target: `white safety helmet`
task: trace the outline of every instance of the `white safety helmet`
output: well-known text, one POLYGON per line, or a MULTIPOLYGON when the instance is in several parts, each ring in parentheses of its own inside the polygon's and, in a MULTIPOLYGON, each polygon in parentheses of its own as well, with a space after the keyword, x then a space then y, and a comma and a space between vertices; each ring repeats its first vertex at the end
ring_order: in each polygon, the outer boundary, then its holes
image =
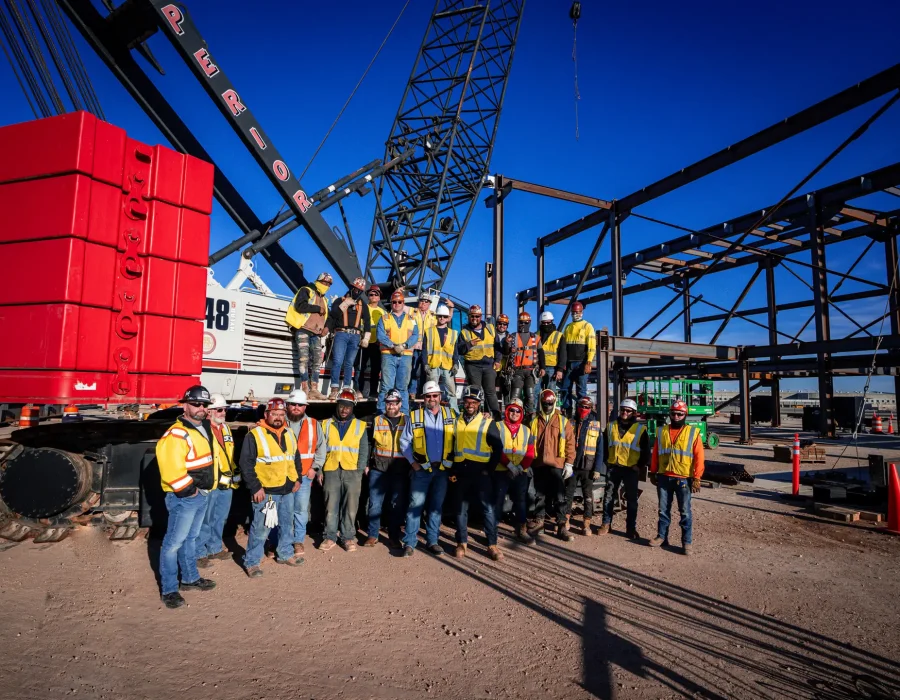
POLYGON ((289 395, 285 403, 293 403, 303 405, 308 405, 308 400, 306 392, 301 389, 294 389, 289 395))
POLYGON ((427 381, 424 385, 422 392, 424 395, 435 393, 440 393, 440 388, 438 382, 432 381, 427 381))
POLYGON ((540 323, 549 322, 554 322, 554 317, 551 311, 543 311, 540 316, 540 323))
POLYGON ((622 400, 620 404, 620 409, 627 408, 637 412, 637 404, 633 399, 627 398, 622 400))
POLYGON ((209 409, 227 408, 227 403, 225 397, 221 394, 215 393, 210 395, 211 403, 206 407, 209 409))
POLYGON ((443 316, 447 317, 451 317, 451 313, 448 307, 443 304, 439 304, 436 310, 435 315, 439 317, 443 316))

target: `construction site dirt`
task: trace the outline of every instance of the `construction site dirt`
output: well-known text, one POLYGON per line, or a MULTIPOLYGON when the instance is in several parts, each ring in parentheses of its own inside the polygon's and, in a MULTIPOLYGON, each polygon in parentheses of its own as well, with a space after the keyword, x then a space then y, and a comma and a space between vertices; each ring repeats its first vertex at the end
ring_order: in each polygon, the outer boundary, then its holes
MULTIPOLYGON (((534 547, 515 544, 508 524, 500 527, 504 561, 490 562, 479 531, 466 559, 437 558, 420 550, 411 558, 397 558, 383 545, 350 553, 337 549, 325 554, 307 546, 306 563, 297 569, 264 562, 262 579, 249 580, 238 565, 247 536, 226 541, 236 560, 219 561, 203 572, 219 584, 212 592, 186 592, 187 607, 170 611, 161 604, 154 574, 158 540, 109 541, 102 529, 84 527, 59 544, 0 543, 0 648, 0 683, 4 698, 216 698, 676 698, 900 698, 900 538, 882 534, 873 523, 839 523, 821 519, 802 504, 784 501, 764 477, 755 483, 704 489, 694 499, 695 554, 687 558, 671 548, 654 549, 624 538, 624 514, 617 515, 611 535, 577 538, 569 545, 545 534, 534 547)), ((771 460, 771 445, 741 446, 726 436, 714 458, 741 459, 752 474, 785 469, 771 460)), ((654 535, 657 495, 644 483, 637 528, 644 538, 654 535)), ((825 444, 829 469, 841 451, 855 459, 854 449, 834 440, 825 444)), ((890 459, 900 458, 900 440, 878 438, 878 451, 890 459)), ((453 534, 446 521, 441 540, 449 554, 453 534)), ((670 536, 678 544, 677 524, 670 536)))

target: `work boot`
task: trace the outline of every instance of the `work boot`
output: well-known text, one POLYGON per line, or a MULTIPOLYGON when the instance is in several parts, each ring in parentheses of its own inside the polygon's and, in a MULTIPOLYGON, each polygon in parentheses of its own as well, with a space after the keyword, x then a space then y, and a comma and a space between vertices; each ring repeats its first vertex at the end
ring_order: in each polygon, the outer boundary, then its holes
POLYGON ((609 533, 610 531, 610 524, 608 523, 603 523, 598 529, 597 534, 600 535, 604 535, 609 533))
POLYGON ((533 537, 541 533, 544 527, 544 523, 542 521, 534 520, 529 520, 526 525, 526 530, 528 535, 533 537))
POLYGON ((336 543, 334 540, 326 539, 318 547, 320 551, 328 551, 335 547, 336 543))
POLYGON ((464 558, 467 553, 467 545, 462 543, 456 545, 455 553, 454 554, 455 558, 460 559, 464 558))
POLYGON ((293 549, 295 556, 297 555, 301 556, 305 554, 304 543, 293 543, 293 549))
POLYGON ((263 576, 264 574, 259 566, 247 567, 246 572, 247 576, 251 578, 258 578, 263 576))
POLYGON ((631 529, 626 532, 626 537, 630 540, 636 540, 640 539, 640 536, 636 529, 631 529))
POLYGON ((592 523, 592 519, 586 516, 583 519, 583 532, 584 536, 592 536, 593 534, 592 523))
POLYGON ((328 400, 327 396, 318 390, 318 384, 311 386, 307 394, 308 400, 313 401, 323 401, 328 400))
POLYGON ((692 544, 683 544, 683 554, 686 556, 690 556, 692 553, 692 544))
POLYGON ((209 560, 226 560, 232 558, 232 554, 228 549, 224 549, 214 554, 209 556, 209 560))
POLYGON ((342 540, 342 546, 346 552, 353 552, 357 551, 357 543, 353 540, 342 540))
POLYGON ((185 604, 185 599, 177 592, 172 592, 161 596, 161 599, 167 608, 174 609, 181 607, 185 604))
POLYGON ((390 549, 394 550, 398 550, 403 549, 404 545, 400 539, 389 538, 388 544, 390 549))
POLYGON ((373 547, 377 544, 378 540, 376 537, 369 537, 363 542, 363 547, 373 547))
POLYGON ((528 532, 526 526, 522 525, 518 525, 516 529, 516 538, 518 542, 525 544, 532 544, 534 540, 533 539, 528 532))
POLYGON ((664 538, 658 536, 648 541, 649 546, 654 547, 659 547, 665 542, 664 538))
POLYGON ((569 523, 569 516, 565 516, 565 519, 557 519, 558 525, 557 523, 558 535, 559 539, 568 542, 572 541, 573 537, 569 531, 568 527, 569 523))
POLYGON ((444 552, 442 547, 438 544, 427 545, 426 550, 434 556, 442 556, 444 552))
POLYGON ((210 566, 209 557, 201 557, 196 560, 196 564, 199 569, 207 568, 210 566))
POLYGON ((333 386, 330 391, 327 398, 330 401, 336 401, 340 393, 340 389, 333 386))
POLYGON ((305 560, 301 557, 293 556, 289 558, 282 560, 277 560, 277 563, 282 565, 289 566, 293 567, 303 565, 305 560))
POLYGON ((488 555, 492 561, 501 561, 504 557, 503 553, 502 553, 497 545, 492 545, 488 547, 488 555))
POLYGON ((412 547, 408 546, 405 546, 403 552, 403 557, 411 557, 413 556, 415 551, 412 547))
POLYGON ((357 401, 361 401, 366 399, 362 392, 358 391, 355 391, 355 397, 357 401))
POLYGON ((180 583, 179 588, 181 590, 196 590, 205 591, 210 590, 216 587, 216 582, 209 579, 199 578, 193 582, 184 582, 180 583))

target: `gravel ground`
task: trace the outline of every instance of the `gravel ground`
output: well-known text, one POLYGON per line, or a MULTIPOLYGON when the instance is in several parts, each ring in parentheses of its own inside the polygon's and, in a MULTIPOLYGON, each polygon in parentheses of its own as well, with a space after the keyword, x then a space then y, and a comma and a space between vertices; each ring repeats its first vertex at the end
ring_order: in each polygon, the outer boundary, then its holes
MULTIPOLYGON (((265 561, 263 579, 247 580, 236 561, 218 562, 208 571, 219 587, 208 593, 185 593, 189 605, 172 612, 161 605, 151 563, 159 541, 109 542, 100 529, 82 528, 60 544, 0 544, 0 649, 0 683, 4 698, 164 698, 186 695, 193 699, 274 698, 819 698, 900 697, 900 615, 896 602, 900 586, 900 539, 876 532, 875 526, 826 522, 764 488, 745 485, 705 490, 695 497, 695 556, 685 557, 671 549, 654 550, 623 538, 623 515, 617 515, 614 534, 566 543, 545 535, 536 547, 513 544, 509 527, 500 528, 504 562, 488 561, 479 531, 468 559, 436 558, 420 551, 410 559, 393 557, 384 545, 354 553, 308 551, 304 567, 290 570, 265 561)), ((745 462, 752 474, 789 468, 770 461, 772 449, 763 443, 739 447, 726 434, 715 458, 745 462)), ((641 500, 639 531, 649 537, 655 528, 656 496, 647 483, 641 500)), ((900 458, 891 440, 872 436, 864 447, 900 458)), ((247 540, 241 535, 230 545, 238 558, 247 540)), ((837 457, 843 443, 828 444, 828 456, 837 457)), ((453 532, 444 529, 447 549, 453 532)))

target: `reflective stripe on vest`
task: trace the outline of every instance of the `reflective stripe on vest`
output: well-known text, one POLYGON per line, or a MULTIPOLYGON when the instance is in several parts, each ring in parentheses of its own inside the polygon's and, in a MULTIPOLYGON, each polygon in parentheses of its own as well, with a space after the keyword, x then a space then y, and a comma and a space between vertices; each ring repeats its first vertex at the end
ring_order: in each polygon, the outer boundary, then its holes
POLYGON ((585 320, 573 321, 568 324, 564 332, 565 338, 567 344, 582 345, 587 345, 589 337, 593 336, 593 327, 585 320))
POLYGON ((658 473, 672 473, 684 478, 690 477, 693 460, 693 444, 699 433, 699 429, 693 426, 685 425, 680 430, 674 444, 672 443, 669 426, 662 426, 658 433, 657 439, 658 459, 658 473))
POLYGON ((322 425, 327 447, 327 455, 323 471, 334 471, 340 468, 352 471, 358 469, 358 459, 360 442, 365 432, 365 424, 360 420, 353 417, 342 439, 333 417, 324 421, 322 425), (347 465, 347 457, 351 460, 352 466, 347 465))
POLYGON ((399 445, 401 435, 406 424, 406 416, 401 414, 396 428, 392 428, 390 421, 383 415, 376 416, 374 420, 373 429, 374 455, 378 457, 389 459, 402 456, 402 452, 399 445))
POLYGON ((523 344, 521 340, 521 334, 516 333, 515 338, 516 347, 511 357, 513 362, 513 366, 517 368, 524 367, 534 367, 537 363, 537 340, 535 334, 530 334, 527 343, 523 344))
MULTIPOLYGON (((393 313, 385 313, 382 318, 382 321, 385 331, 394 345, 401 344, 407 344, 413 333, 414 322, 412 318, 406 314, 402 314, 402 319, 399 326, 393 313)), ((382 347, 382 354, 393 353, 390 347, 382 347)), ((413 350, 409 346, 403 353, 403 355, 413 355, 413 350)))
MULTIPOLYGON (((501 421, 497 423, 498 427, 504 447, 504 453, 508 458, 510 463, 517 466, 521 464, 527 452, 530 435, 530 431, 524 424, 520 424, 519 428, 514 438, 506 423, 501 421)), ((507 466, 500 464, 497 469, 500 470, 506 470, 507 466)))
POLYGON ((441 420, 443 424, 443 453, 440 457, 428 454, 427 449, 424 408, 415 409, 410 415, 410 420, 413 437, 413 451, 414 457, 421 456, 422 460, 415 458, 424 468, 430 468, 430 463, 441 461, 441 471, 452 466, 454 430, 456 417, 449 407, 441 406, 441 420))
POLYGON ((553 330, 548 336, 546 340, 540 345, 544 351, 545 359, 545 366, 548 368, 556 368, 558 361, 558 349, 563 337, 559 331, 553 330))
MULTIPOLYGON (((559 459, 565 459, 566 455, 566 444, 565 431, 569 421, 556 409, 548 422, 547 420, 547 429, 552 421, 554 416, 559 416, 560 422, 560 433, 558 455, 559 459)), ((538 435, 539 418, 536 414, 531 423, 530 429, 536 440, 538 435)))
POLYGON ((301 425, 297 439, 298 450, 300 454, 302 470, 303 475, 307 474, 313 463, 316 451, 318 437, 317 434, 317 421, 309 416, 305 414, 301 421, 301 425))
POLYGON ((494 347, 496 332, 493 325, 485 324, 483 327, 483 338, 481 338, 469 327, 463 328, 462 333, 463 338, 466 343, 476 343, 465 355, 466 361, 478 361, 485 357, 494 358, 494 347))
POLYGON ((491 456, 491 450, 486 443, 487 432, 492 421, 479 412, 468 424, 462 417, 457 419, 455 430, 455 441, 454 462, 461 462, 467 460, 479 463, 487 463, 491 456))
POLYGON ((601 432, 599 421, 590 421, 585 437, 583 448, 583 455, 592 457, 596 455, 597 444, 598 444, 601 432))
POLYGON ((327 309, 324 297, 318 294, 317 290, 312 286, 308 287, 302 287, 294 296, 287 310, 285 318, 285 322, 294 328, 299 329, 305 326, 311 314, 297 312, 295 306, 297 298, 304 289, 309 291, 310 296, 309 303, 320 307, 322 316, 327 315, 327 309))
POLYGON ((286 448, 282 449, 275 435, 261 426, 257 427, 250 431, 256 442, 257 451, 256 468, 256 476, 263 487, 275 488, 283 486, 289 480, 296 481, 298 477, 295 463, 297 444, 293 432, 288 428, 284 431, 286 448))
POLYGON ((454 330, 447 327, 446 330, 445 342, 441 344, 439 333, 436 326, 431 326, 426 330, 427 350, 428 354, 427 361, 429 368, 441 368, 447 370, 451 370, 453 363, 453 351, 459 334, 454 330))
POLYGON ((619 433, 618 421, 614 421, 609 424, 607 431, 607 453, 606 460, 607 464, 631 467, 635 466, 640 458, 640 440, 646 429, 643 425, 636 422, 623 434, 619 433))
MULTIPOLYGON (((204 454, 199 454, 191 437, 188 431, 177 426, 173 426, 162 436, 164 438, 170 435, 183 439, 188 444, 188 453, 185 460, 185 466, 188 471, 199 469, 210 465, 214 461, 212 452, 204 454)), ((202 444, 207 445, 205 439, 202 444)))
MULTIPOLYGON (((363 303, 361 299, 357 299, 355 304, 356 310, 356 324, 352 328, 359 329, 363 326, 362 315, 362 309, 363 303)), ((343 323, 342 328, 350 328, 348 317, 349 307, 342 309, 343 319, 343 323)))

